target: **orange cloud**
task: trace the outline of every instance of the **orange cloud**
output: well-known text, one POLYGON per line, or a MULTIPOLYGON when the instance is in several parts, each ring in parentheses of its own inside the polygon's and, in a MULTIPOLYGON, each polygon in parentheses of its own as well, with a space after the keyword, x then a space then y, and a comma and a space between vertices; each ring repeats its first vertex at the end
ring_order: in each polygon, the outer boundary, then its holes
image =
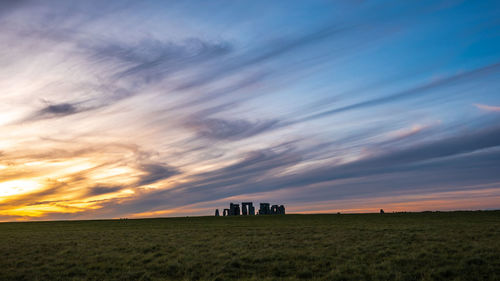
POLYGON ((492 106, 480 104, 474 104, 477 108, 484 111, 493 112, 500 112, 500 106, 492 106))

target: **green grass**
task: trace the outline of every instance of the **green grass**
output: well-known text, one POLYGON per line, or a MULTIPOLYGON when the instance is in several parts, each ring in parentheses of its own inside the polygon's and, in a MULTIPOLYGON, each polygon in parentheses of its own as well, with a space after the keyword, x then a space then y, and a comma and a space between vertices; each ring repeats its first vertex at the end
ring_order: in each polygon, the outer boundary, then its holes
POLYGON ((418 213, 394 214, 257 216, 251 217, 200 217, 155 219, 51 222, 0 223, 0 280, 229 280, 233 279, 252 280, 500 280, 500 211, 482 212, 418 213))

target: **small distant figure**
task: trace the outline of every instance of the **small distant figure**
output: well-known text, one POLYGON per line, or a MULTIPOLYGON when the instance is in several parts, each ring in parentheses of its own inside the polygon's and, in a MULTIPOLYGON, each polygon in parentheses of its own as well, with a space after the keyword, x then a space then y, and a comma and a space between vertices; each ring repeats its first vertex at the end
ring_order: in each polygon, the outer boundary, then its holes
POLYGON ((385 213, 383 209, 380 209, 380 214, 384 214, 385 213))
POLYGON ((215 216, 220 216, 219 211, 217 208, 215 211, 215 216))

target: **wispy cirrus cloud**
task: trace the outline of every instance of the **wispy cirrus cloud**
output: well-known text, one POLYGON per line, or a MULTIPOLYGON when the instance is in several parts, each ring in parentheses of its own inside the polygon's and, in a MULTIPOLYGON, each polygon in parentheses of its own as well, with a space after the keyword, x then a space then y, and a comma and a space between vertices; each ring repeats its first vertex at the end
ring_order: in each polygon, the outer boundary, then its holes
POLYGON ((222 57, 230 53, 232 49, 229 43, 225 42, 210 42, 202 40, 199 38, 190 38, 186 39, 181 42, 169 41, 162 41, 152 38, 148 38, 135 43, 105 42, 97 42, 93 44, 86 42, 77 43, 82 49, 89 52, 90 59, 99 62, 103 62, 109 64, 114 64, 116 68, 111 78, 116 80, 125 79, 129 79, 136 80, 141 79, 143 83, 148 83, 167 78, 168 76, 191 67, 198 67, 202 64, 211 60, 222 57))
POLYGON ((381 105, 390 103, 394 103, 403 100, 413 98, 421 98, 423 95, 431 93, 431 91, 439 90, 440 88, 453 86, 462 83, 473 82, 473 83, 482 78, 487 78, 499 73, 500 71, 500 62, 495 62, 495 63, 475 69, 425 83, 416 87, 382 97, 378 97, 373 99, 363 101, 318 113, 299 119, 299 121, 306 121, 333 115, 353 110, 357 110, 381 105))
POLYGON ((140 166, 141 170, 146 173, 140 177, 137 185, 140 186, 151 184, 159 181, 165 179, 169 178, 180 173, 180 172, 173 168, 163 164, 153 163, 147 163, 149 164, 144 164, 140 166))
POLYGON ((495 106, 480 104, 474 104, 474 106, 481 110, 489 112, 500 112, 500 106, 495 106))
POLYGON ((253 136, 264 132, 271 129, 279 123, 275 120, 261 121, 257 121, 253 122, 245 120, 227 120, 215 118, 209 118, 205 119, 196 117, 191 120, 187 121, 186 125, 195 131, 198 136, 216 140, 234 140, 252 137, 253 136))

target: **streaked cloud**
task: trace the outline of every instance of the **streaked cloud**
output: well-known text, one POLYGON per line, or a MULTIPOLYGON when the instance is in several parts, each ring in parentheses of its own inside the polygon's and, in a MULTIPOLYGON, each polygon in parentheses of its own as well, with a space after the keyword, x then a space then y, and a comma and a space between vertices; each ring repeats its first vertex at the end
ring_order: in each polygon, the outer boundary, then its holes
POLYGON ((500 106, 494 106, 479 104, 474 104, 477 108, 484 111, 495 112, 500 112, 500 106))
POLYGON ((232 140, 246 138, 256 135, 271 129, 278 124, 278 121, 260 121, 252 122, 245 120, 226 120, 214 118, 202 119, 204 118, 194 118, 186 123, 187 127, 191 128, 197 132, 197 135, 211 139, 222 140, 227 139, 232 140))

